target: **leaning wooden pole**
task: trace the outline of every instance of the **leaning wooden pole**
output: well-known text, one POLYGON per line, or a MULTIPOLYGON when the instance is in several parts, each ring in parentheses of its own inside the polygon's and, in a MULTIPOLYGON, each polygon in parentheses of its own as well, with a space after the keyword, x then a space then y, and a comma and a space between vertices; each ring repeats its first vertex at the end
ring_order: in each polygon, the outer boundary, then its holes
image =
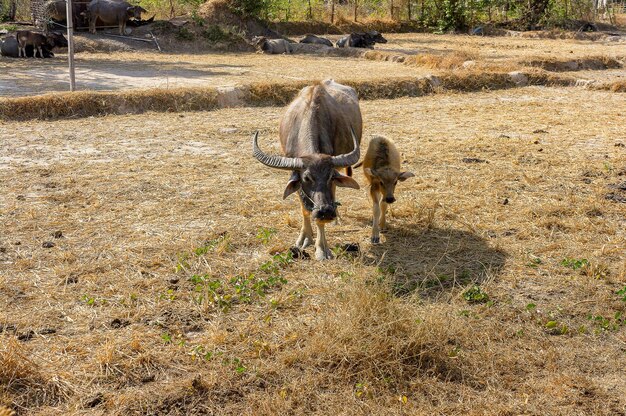
POLYGON ((75 91, 75 78, 74 55, 73 25, 73 9, 72 0, 66 0, 66 8, 67 30, 68 52, 69 75, 70 81, 70 91, 75 91))

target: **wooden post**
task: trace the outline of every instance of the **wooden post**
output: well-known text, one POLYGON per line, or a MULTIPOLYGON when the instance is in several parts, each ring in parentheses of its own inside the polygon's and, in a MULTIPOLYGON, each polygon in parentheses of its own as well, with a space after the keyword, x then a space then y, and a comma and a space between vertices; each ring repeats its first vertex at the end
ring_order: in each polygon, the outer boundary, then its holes
POLYGON ((75 79, 74 56, 73 26, 73 9, 72 0, 66 0, 66 8, 67 30, 68 52, 69 75, 70 79, 70 90, 71 92, 75 91, 75 79))

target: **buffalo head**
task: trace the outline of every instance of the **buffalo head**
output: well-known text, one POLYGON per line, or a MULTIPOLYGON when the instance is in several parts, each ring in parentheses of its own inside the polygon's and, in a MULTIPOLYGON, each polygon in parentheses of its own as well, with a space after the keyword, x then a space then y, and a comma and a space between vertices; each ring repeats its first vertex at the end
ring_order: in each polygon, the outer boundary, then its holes
POLYGON ((128 18, 133 18, 137 20, 141 20, 141 14, 146 12, 148 11, 139 6, 130 6, 126 8, 128 18))
POLYGON ((369 41, 373 43, 387 43, 387 41, 379 32, 375 31, 369 31, 365 33, 369 41))
POLYGON ((350 177, 340 174, 337 169, 351 166, 358 161, 360 154, 359 145, 355 133, 351 131, 354 147, 350 153, 334 156, 323 154, 316 154, 300 157, 289 157, 264 154, 258 146, 258 131, 253 138, 253 153, 256 159, 265 165, 274 168, 293 171, 284 192, 283 199, 300 189, 304 207, 310 207, 313 219, 322 222, 327 222, 336 218, 335 188, 338 186, 359 189, 358 183, 350 177))
POLYGON ((68 42, 64 35, 58 32, 49 32, 46 37, 46 41, 47 45, 51 48, 60 47, 66 47, 68 46, 68 42))
POLYGON ((404 181, 409 178, 416 176, 411 172, 399 172, 389 167, 383 167, 377 169, 365 168, 365 172, 369 175, 372 186, 377 185, 383 195, 383 199, 385 202, 390 204, 396 201, 394 194, 398 181, 404 181))

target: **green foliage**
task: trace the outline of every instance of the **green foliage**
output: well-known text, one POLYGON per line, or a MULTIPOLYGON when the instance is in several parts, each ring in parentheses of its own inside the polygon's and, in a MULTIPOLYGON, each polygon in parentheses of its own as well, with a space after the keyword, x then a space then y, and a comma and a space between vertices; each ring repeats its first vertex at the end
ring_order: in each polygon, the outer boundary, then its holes
POLYGON ((256 238, 260 240, 263 244, 267 244, 269 242, 273 235, 277 233, 277 229, 271 228, 261 227, 257 233, 256 238))
POLYGON ((622 327, 626 325, 626 318, 622 311, 618 311, 611 317, 605 317, 601 315, 595 315, 591 314, 587 317, 589 321, 591 321, 595 328, 597 333, 603 331, 609 332, 616 331, 622 327))
POLYGON ((176 38, 180 40, 187 41, 191 41, 195 39, 195 34, 185 27, 180 27, 176 33, 176 38))
POLYGON ((489 300, 489 296, 479 286, 475 284, 464 292, 462 295, 465 300, 470 303, 487 303, 489 300))
POLYGON ((291 251, 283 254, 279 253, 273 256, 272 259, 262 264, 257 272, 246 274, 237 275, 226 281, 211 276, 207 274, 202 275, 194 274, 189 279, 193 286, 193 299, 196 304, 201 305, 213 306, 224 311, 231 309, 234 304, 250 304, 265 297, 269 293, 287 283, 286 279, 282 276, 282 269, 293 262, 291 251))
POLYGON ((581 269, 589 264, 589 261, 586 259, 564 258, 566 259, 562 260, 561 265, 572 269, 575 270, 581 269))
POLYGON ((215 25, 210 25, 202 32, 202 36, 206 39, 211 42, 217 42, 227 40, 229 39, 230 35, 222 30, 219 26, 215 25))
POLYGON ((626 302, 626 286, 623 286, 625 287, 615 293, 620 296, 621 296, 621 300, 624 302, 626 302))

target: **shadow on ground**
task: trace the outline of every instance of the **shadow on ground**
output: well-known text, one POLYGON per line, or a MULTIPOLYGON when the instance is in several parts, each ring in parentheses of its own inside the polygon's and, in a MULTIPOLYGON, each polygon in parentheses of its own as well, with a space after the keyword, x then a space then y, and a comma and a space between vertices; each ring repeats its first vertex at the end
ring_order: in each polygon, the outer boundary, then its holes
POLYGON ((372 246, 369 252, 364 257, 380 267, 382 273, 392 280, 395 295, 406 295, 418 290, 425 296, 434 296, 455 287, 463 287, 471 283, 479 284, 498 275, 504 266, 508 253, 491 247, 485 239, 471 232, 448 228, 425 228, 419 225, 413 224, 398 228, 391 228, 385 234, 386 240, 383 244, 372 246))

